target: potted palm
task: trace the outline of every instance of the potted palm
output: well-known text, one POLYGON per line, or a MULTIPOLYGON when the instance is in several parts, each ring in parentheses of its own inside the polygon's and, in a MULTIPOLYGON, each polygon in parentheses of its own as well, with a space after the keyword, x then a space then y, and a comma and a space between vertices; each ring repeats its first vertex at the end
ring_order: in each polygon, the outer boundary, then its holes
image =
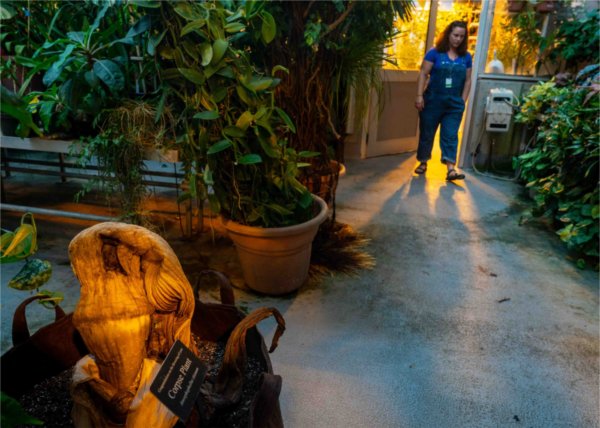
POLYGON ((268 72, 260 70, 250 61, 251 42, 269 43, 275 35, 275 22, 262 3, 247 2, 239 5, 190 1, 174 3, 163 2, 155 13, 170 24, 157 49, 166 93, 174 97, 172 104, 179 104, 181 110, 179 148, 188 170, 190 190, 198 195, 206 194, 212 210, 220 214, 224 225, 237 248, 247 285, 252 289, 268 294, 286 294, 300 287, 308 277, 311 244, 319 225, 327 216, 326 204, 307 190, 297 179, 300 169, 309 164, 302 161, 316 154, 308 151, 298 152, 289 145, 289 137, 296 129, 289 116, 275 104, 274 91, 280 80, 277 76, 288 71, 281 67, 275 67, 268 72), (291 234, 290 245, 279 242, 291 234))

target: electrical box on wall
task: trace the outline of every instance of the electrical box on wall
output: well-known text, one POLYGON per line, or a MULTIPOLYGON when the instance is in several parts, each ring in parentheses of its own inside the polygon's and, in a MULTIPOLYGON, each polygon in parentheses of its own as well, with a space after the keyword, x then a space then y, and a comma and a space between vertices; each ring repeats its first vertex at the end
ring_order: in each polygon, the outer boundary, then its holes
POLYGON ((490 90, 486 103, 486 131, 491 132, 507 132, 509 129, 513 114, 512 101, 514 97, 514 94, 512 90, 504 88, 494 88, 490 90))

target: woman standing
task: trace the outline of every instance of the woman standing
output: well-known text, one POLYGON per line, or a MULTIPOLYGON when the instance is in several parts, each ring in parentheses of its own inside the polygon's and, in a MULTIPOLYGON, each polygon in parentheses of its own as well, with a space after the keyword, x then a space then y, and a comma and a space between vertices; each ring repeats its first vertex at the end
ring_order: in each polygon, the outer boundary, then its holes
POLYGON ((431 157, 433 142, 437 129, 441 124, 440 143, 442 155, 441 162, 447 165, 447 173, 446 180, 464 179, 464 174, 460 173, 455 169, 458 143, 458 132, 470 88, 472 65, 472 58, 467 49, 467 31, 466 24, 461 21, 453 21, 443 32, 436 41, 435 47, 426 53, 419 73, 415 106, 420 113, 420 134, 417 155, 417 159, 420 163, 415 172, 419 174, 426 173, 427 163, 431 157))

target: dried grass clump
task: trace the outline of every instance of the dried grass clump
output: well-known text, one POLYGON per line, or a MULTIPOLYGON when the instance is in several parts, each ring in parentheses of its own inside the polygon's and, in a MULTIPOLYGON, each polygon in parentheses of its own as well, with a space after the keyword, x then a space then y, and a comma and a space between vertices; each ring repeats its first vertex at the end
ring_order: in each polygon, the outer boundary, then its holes
POLYGON ((351 275, 357 275, 361 269, 371 269, 375 266, 376 262, 374 257, 364 250, 371 240, 366 236, 356 231, 349 225, 337 222, 326 222, 319 230, 312 246, 310 273, 312 277, 336 273, 341 273, 351 275))

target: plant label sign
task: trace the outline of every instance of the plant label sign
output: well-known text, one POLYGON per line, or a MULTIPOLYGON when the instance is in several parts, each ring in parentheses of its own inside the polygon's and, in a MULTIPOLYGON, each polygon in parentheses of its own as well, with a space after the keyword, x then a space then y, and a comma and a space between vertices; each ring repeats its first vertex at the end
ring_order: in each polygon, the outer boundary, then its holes
POLYGON ((179 339, 170 350, 150 388, 150 390, 160 401, 182 421, 186 421, 190 414, 203 382, 207 369, 201 360, 196 357, 192 351, 185 346, 179 339))

